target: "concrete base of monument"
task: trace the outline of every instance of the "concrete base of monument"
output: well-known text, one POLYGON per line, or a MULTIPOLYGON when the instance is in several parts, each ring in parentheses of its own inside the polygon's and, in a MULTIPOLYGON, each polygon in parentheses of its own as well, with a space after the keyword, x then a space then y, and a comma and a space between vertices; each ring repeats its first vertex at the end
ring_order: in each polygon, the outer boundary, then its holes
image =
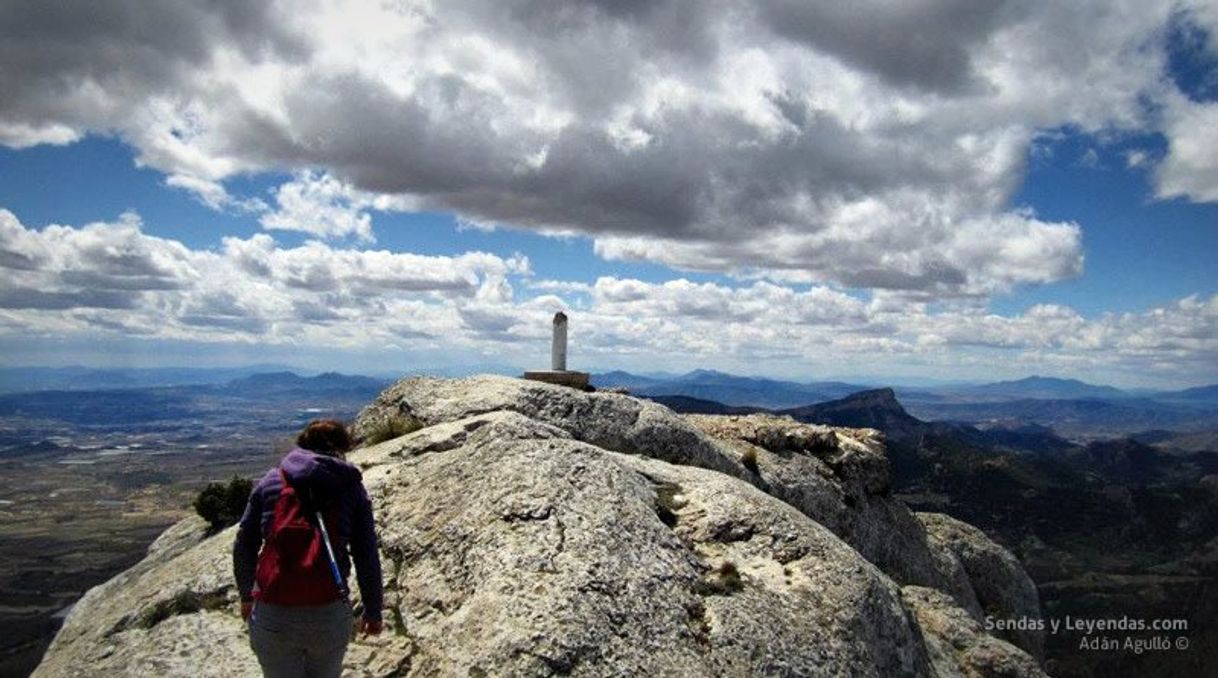
POLYGON ((522 377, 525 379, 566 386, 583 390, 589 386, 590 375, 587 373, 572 371, 540 370, 536 371, 526 371, 522 377))

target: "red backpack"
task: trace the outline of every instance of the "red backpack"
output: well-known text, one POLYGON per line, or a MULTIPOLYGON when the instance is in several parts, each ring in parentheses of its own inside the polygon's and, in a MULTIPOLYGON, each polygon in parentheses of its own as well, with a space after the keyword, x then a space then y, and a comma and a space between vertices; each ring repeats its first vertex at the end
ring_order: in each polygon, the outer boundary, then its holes
MULTIPOLYGON (((268 532, 257 562, 255 597, 259 601, 282 605, 316 605, 328 603, 341 599, 343 595, 332 572, 322 532, 310 518, 309 513, 295 489, 289 483, 285 473, 280 469, 282 487, 275 505, 268 532)), ((327 523, 334 524, 328 516, 327 523)))

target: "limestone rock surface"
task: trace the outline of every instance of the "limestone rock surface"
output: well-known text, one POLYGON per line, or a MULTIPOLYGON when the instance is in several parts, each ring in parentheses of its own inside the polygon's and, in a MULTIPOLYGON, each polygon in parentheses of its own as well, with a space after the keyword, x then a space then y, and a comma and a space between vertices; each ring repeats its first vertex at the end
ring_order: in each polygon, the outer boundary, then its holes
POLYGON ((915 584, 946 590, 975 616, 981 613, 965 570, 940 556, 928 541, 925 529, 903 503, 891 495, 889 465, 879 432, 868 429, 845 429, 799 423, 789 417, 757 414, 720 416, 690 415, 686 419, 713 438, 728 443, 740 458, 750 459, 751 480, 765 491, 797 508, 835 533, 900 584, 915 584))
MULTIPOLYGON (((970 580, 971 576, 1011 577, 1013 572, 994 565, 985 539, 927 518, 946 537, 936 540, 888 492, 883 448, 872 433, 771 421, 687 420, 658 405, 615 394, 587 394, 555 386, 491 377, 460 380, 408 379, 390 388, 360 416, 360 425, 391 414, 410 415, 425 425, 418 431, 351 453, 363 470, 377 518, 386 583, 386 634, 353 642, 346 657, 346 676, 525 675, 837 675, 870 676, 1039 675, 1036 660, 1013 645, 983 633, 978 606, 1013 603, 970 580), (909 556, 932 573, 892 575, 895 560, 915 547, 926 550, 909 556), (937 580, 941 589, 906 583, 937 580)), ((139 564, 89 592, 75 607, 35 675, 259 675, 239 615, 230 564, 232 530, 208 537, 194 518, 169 529, 139 564)))
MULTIPOLYGON (((992 541, 978 528, 946 515, 937 513, 920 513, 916 516, 925 526, 931 542, 945 558, 955 558, 967 574, 983 614, 1001 620, 1040 619, 1039 601, 1035 585, 1014 556, 1008 551, 992 541)), ((1043 659, 1044 642, 1043 631, 1021 630, 1000 631, 999 635, 1039 659, 1043 659)))
POLYGON ((933 672, 942 678, 989 676, 1007 678, 1027 678, 1045 675, 1036 661, 1007 642, 986 634, 981 624, 956 605, 952 599, 941 591, 910 585, 902 590, 903 599, 911 610, 924 637, 933 672))
POLYGON ((356 436, 362 436, 373 422, 388 417, 409 417, 427 426, 494 411, 511 411, 564 430, 574 438, 608 450, 653 457, 677 464, 697 466, 747 479, 748 473, 725 448, 697 431, 693 426, 667 408, 653 402, 613 393, 591 393, 520 379, 489 375, 457 380, 419 377, 405 379, 388 388, 360 413, 354 427, 356 436))

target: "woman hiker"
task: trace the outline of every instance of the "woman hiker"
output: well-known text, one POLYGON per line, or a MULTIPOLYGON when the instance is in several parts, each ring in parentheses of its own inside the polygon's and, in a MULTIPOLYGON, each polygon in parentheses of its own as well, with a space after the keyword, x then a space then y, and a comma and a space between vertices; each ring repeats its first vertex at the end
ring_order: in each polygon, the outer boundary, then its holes
POLYGON ((353 560, 364 608, 358 630, 374 636, 382 632, 382 577, 371 505, 358 468, 342 459, 353 443, 343 423, 332 420, 311 421, 297 439, 297 445, 255 485, 240 523, 233 549, 233 566, 241 601, 241 615, 249 622, 250 644, 266 677, 339 676, 352 628, 352 615, 346 583, 353 560))

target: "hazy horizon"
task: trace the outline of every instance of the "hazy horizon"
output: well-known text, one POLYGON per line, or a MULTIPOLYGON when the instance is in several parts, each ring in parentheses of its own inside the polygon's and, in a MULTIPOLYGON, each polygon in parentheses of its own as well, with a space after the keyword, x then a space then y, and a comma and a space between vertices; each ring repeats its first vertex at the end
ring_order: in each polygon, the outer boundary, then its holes
MULTIPOLYGON (((964 387, 1041 378, 1076 381, 1093 386, 1108 386, 1127 391, 1173 391, 1216 385, 1212 383, 1200 383, 1176 387, 1155 389, 1137 386, 1122 386, 1118 384, 1045 374, 1026 374, 1002 379, 946 379, 882 376, 862 377, 858 375, 804 375, 733 372, 703 367, 680 371, 662 370, 637 370, 620 367, 593 367, 581 369, 594 375, 623 372, 636 376, 661 380, 681 378, 700 371, 716 372, 733 378, 773 380, 801 384, 838 382, 872 388, 892 387, 925 388, 964 387)), ((57 365, 20 365, 0 363, 0 369, 32 370, 163 371, 184 371, 249 372, 253 374, 263 374, 287 371, 302 377, 309 377, 327 373, 336 373, 346 376, 395 379, 417 374, 431 374, 456 377, 485 373, 517 376, 526 370, 546 367, 541 365, 523 366, 500 364, 456 364, 433 367, 420 366, 403 370, 348 370, 329 368, 314 368, 284 363, 257 363, 205 366, 174 364, 151 366, 128 366, 71 364, 57 365)))

